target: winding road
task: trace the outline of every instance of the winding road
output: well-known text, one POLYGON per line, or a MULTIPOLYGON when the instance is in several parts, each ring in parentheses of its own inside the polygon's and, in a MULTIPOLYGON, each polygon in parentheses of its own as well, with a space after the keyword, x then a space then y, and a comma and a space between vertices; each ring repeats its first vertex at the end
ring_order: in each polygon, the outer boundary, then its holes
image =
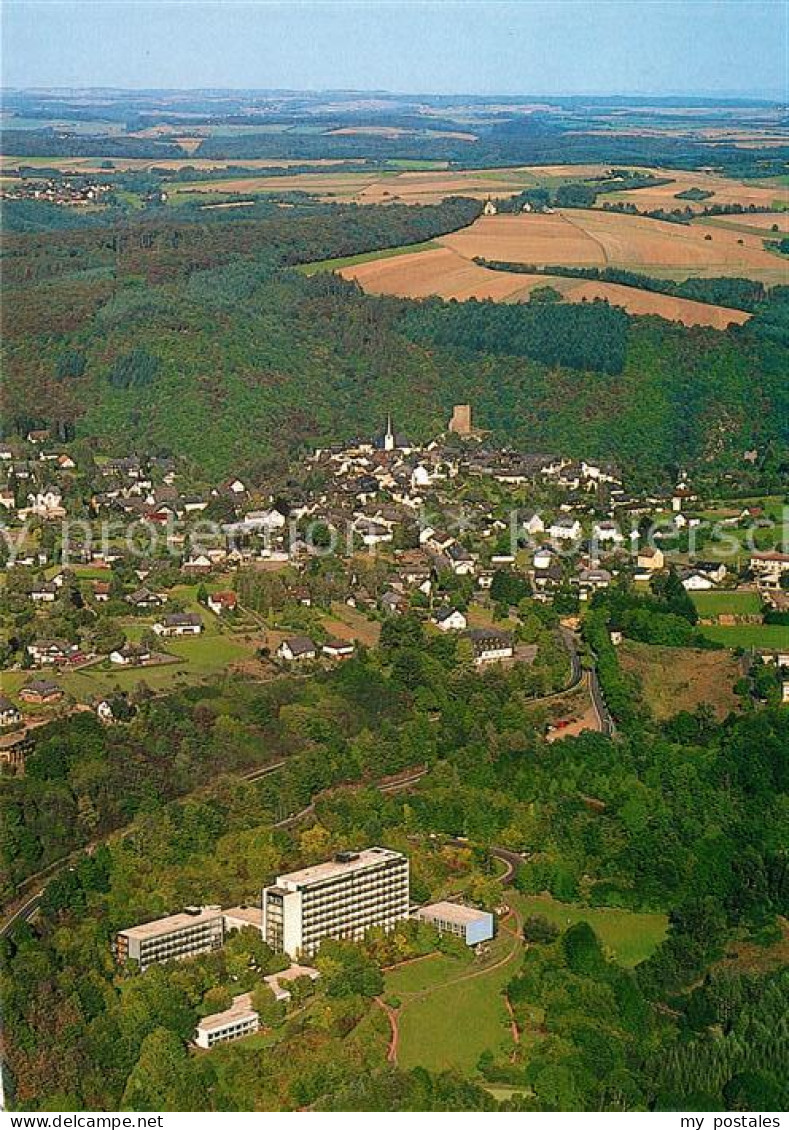
MULTIPOLYGON (((18 899, 4 908, 5 917, 0 925, 0 937, 5 936, 17 923, 30 919, 39 907, 43 890, 39 885, 43 879, 50 879, 75 861, 86 851, 118 834, 116 830, 100 841, 76 850, 67 856, 28 878, 21 884, 18 899)), ((584 672, 579 653, 575 634, 567 628, 561 628, 561 634, 569 655, 571 667, 570 680, 563 689, 542 697, 539 701, 549 701, 560 697, 575 689, 584 679, 584 672)), ((587 672, 591 696, 600 731, 609 735, 615 734, 615 726, 604 700, 595 669, 587 672)), ((393 793, 409 787, 419 781, 429 770, 424 766, 393 778, 385 778, 376 785, 383 793, 393 793)), ((238 774, 245 781, 256 782, 284 768, 288 761, 284 760, 238 774)), ((301 810, 276 821, 272 826, 277 829, 288 829, 315 812, 315 800, 301 810)), ((496 848, 497 856, 510 868, 502 881, 509 882, 520 859, 516 854, 496 848)))

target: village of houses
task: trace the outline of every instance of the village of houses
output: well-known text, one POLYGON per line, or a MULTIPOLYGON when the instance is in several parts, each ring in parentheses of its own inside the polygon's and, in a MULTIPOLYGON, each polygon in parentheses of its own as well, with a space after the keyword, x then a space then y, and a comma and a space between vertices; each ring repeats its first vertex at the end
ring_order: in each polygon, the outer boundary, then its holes
MULTIPOLYGON (((716 605, 718 624, 761 623, 760 609, 789 607, 789 555, 774 522, 780 500, 712 503, 685 477, 664 493, 634 493, 613 464, 498 448, 473 427, 471 406, 458 405, 446 432, 423 446, 413 444, 387 419, 379 435, 350 444, 319 448, 290 469, 287 490, 237 477, 206 487, 174 459, 136 453, 87 459, 43 431, 0 445, 4 564, 0 602, 3 629, 0 758, 12 772, 21 769, 31 728, 62 710, 94 709, 106 723, 121 720, 118 703, 235 669, 261 679, 343 662, 361 646, 374 646, 384 620, 414 611, 436 632, 454 632, 466 640, 473 664, 535 662, 537 649, 523 642, 516 609, 500 608, 509 575, 517 576, 537 607, 554 607, 570 627, 591 596, 625 576, 645 587, 657 573, 674 566, 690 593, 749 594, 748 614, 727 613, 725 600, 716 605), (720 531, 728 534, 728 554, 719 552, 720 531), (700 552, 688 542, 697 529, 700 552)), ((764 659, 789 666, 789 648, 763 648, 764 659)))

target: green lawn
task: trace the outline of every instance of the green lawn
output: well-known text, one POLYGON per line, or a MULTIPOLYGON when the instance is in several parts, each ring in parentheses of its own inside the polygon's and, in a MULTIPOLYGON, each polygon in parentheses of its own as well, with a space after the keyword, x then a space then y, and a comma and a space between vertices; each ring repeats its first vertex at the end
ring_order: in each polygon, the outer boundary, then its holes
MULTIPOLYGON (((440 954, 433 954, 415 961, 404 964, 390 971, 385 974, 385 995, 403 998, 405 994, 416 993, 439 985, 449 978, 459 974, 463 971, 464 963, 462 959, 440 954)), ((469 952, 469 962, 472 954, 469 952)))
POLYGON ((431 240, 424 242, 364 253, 356 255, 324 260, 300 265, 296 269, 305 275, 310 276, 321 271, 329 271, 374 260, 397 256, 409 253, 437 248, 441 245, 431 240))
MULTIPOLYGON (((235 662, 252 658, 259 643, 259 630, 254 626, 249 626, 247 639, 241 632, 234 632, 211 612, 196 602, 198 583, 174 586, 171 596, 183 602, 187 611, 200 613, 205 629, 200 636, 161 640, 159 650, 173 657, 177 661, 146 667, 96 664, 82 670, 57 672, 17 671, 3 673, 3 692, 14 697, 23 684, 35 677, 51 678, 78 702, 84 702, 98 695, 106 695, 118 689, 131 690, 142 680, 154 691, 167 690, 179 684, 198 683, 222 673, 235 662)), ((119 625, 130 642, 138 642, 151 628, 159 613, 140 617, 129 616, 119 619, 119 625)), ((108 575, 102 571, 102 579, 108 575)), ((26 712, 36 713, 28 708, 26 712)))
POLYGON ((617 962, 631 968, 651 955, 666 935, 667 917, 659 913, 639 913, 616 908, 600 907, 596 908, 562 903, 548 896, 525 896, 508 891, 508 900, 519 909, 524 916, 539 914, 563 929, 581 920, 588 922, 617 962))
MULTIPOLYGON (((520 948, 509 962, 460 981, 451 981, 410 1001, 404 1001, 398 1020, 399 1030, 398 1065, 405 1070, 418 1066, 437 1071, 454 1068, 473 1072, 481 1053, 487 1049, 503 1051, 512 1046, 509 1018, 501 992, 518 969, 520 948)), ((501 956, 506 955, 513 945, 512 936, 506 935, 497 939, 495 950, 501 956)))
POLYGON ((745 616, 760 614, 762 602, 758 594, 754 592, 740 592, 710 591, 691 594, 693 602, 701 617, 709 617, 724 614, 745 616))
POLYGON ((708 625, 700 629, 707 638, 731 648, 742 648, 789 649, 789 626, 779 625, 738 625, 733 627, 716 625, 708 625))

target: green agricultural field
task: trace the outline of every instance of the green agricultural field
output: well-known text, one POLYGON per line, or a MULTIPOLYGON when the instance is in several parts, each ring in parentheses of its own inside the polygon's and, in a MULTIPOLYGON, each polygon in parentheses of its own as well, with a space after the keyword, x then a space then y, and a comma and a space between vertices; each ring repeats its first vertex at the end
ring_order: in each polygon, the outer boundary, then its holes
POLYGON ((789 649, 789 626, 781 625, 742 625, 732 626, 711 625, 701 627, 702 633, 709 639, 731 648, 744 648, 789 649))
POLYGON ((667 917, 659 913, 639 913, 617 908, 593 907, 562 903, 548 896, 525 896, 509 891, 507 898, 524 916, 539 914, 562 928, 566 928, 582 920, 588 922, 615 960, 624 966, 633 967, 650 956, 665 938, 667 929, 667 917))
POLYGON ((395 169, 398 171, 429 171, 440 170, 448 168, 449 162, 442 160, 394 158, 385 162, 387 168, 395 169))
POLYGON ((330 271, 374 260, 382 259, 436 248, 440 246, 436 241, 429 240, 420 243, 404 245, 379 251, 372 251, 356 255, 324 260, 301 265, 295 269, 308 277, 322 271, 330 271))
POLYGON ((758 594, 754 592, 740 592, 710 591, 691 594, 693 602, 698 612, 701 617, 712 617, 722 615, 734 615, 743 616, 758 615, 761 610, 762 602, 758 594))

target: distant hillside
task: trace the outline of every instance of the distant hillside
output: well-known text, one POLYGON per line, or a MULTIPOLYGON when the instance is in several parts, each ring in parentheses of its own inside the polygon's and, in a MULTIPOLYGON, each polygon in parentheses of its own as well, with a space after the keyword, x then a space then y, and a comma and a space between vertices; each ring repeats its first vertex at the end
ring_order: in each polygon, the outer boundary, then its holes
POLYGON ((453 402, 472 402, 479 425, 525 448, 617 457, 639 475, 660 477, 669 464, 725 459, 768 441, 786 447, 789 422, 784 306, 776 300, 745 330, 687 329, 655 318, 635 319, 604 305, 497 306, 486 303, 452 304, 371 298, 331 274, 306 278, 279 265, 397 244, 407 233, 415 240, 470 222, 479 207, 474 201, 455 201, 432 209, 338 209, 300 220, 296 209, 257 224, 219 224, 13 237, 6 279, 6 429, 54 426, 65 437, 97 437, 115 450, 144 449, 186 454, 213 476, 244 469, 260 473, 313 444, 373 433, 390 410, 402 430, 422 440, 444 426, 453 402))

